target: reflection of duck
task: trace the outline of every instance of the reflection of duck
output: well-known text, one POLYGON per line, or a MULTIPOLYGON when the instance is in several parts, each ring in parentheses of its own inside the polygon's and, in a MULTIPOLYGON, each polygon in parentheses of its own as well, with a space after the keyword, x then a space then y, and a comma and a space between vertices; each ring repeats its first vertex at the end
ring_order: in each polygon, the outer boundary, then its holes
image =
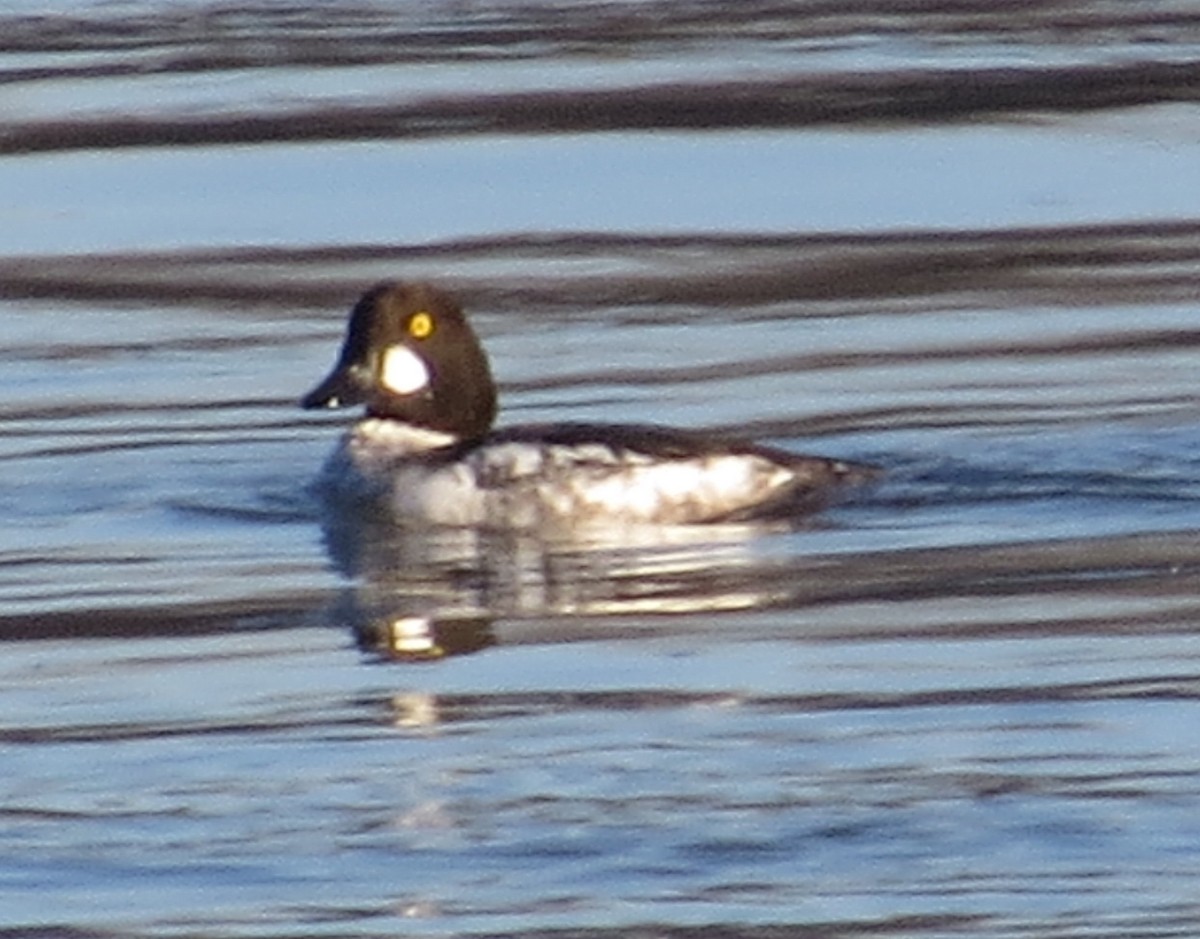
POLYGON ((306 408, 366 405, 367 415, 350 430, 328 462, 322 478, 327 492, 337 498, 388 509, 395 518, 442 525, 528 530, 582 522, 673 524, 720 522, 795 515, 817 508, 839 485, 866 479, 872 471, 839 461, 798 455, 743 441, 648 425, 550 424, 491 429, 496 410, 496 392, 485 353, 454 298, 430 285, 391 283, 371 288, 354 307, 336 368, 302 403, 306 408))
POLYGON ((356 618, 353 625, 356 638, 362 649, 388 659, 407 662, 436 661, 448 656, 470 654, 495 644, 496 639, 490 618, 466 616, 458 617, 407 616, 398 614, 393 616, 366 617, 356 618))
POLYGON ((650 617, 645 628, 657 633, 672 630, 667 614, 754 609, 778 600, 781 588, 775 569, 758 549, 766 533, 761 526, 736 525, 639 528, 603 533, 603 537, 542 537, 526 532, 398 526, 385 518, 348 520, 340 513, 329 513, 325 525, 326 546, 336 568, 351 581, 332 613, 338 626, 351 628, 362 648, 388 658, 419 662, 478 651, 490 646, 594 638, 605 632, 628 632, 631 617, 650 617))

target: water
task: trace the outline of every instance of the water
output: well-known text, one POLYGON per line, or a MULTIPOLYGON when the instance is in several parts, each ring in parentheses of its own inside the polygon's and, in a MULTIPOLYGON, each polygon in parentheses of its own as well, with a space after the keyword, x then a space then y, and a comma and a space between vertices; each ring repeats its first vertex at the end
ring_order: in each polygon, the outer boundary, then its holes
POLYGON ((1188 4, 1070 2, 1044 6, 633 2, 608 4, 86 4, 23 0, 0 15, 0 519, 0 928, 13 935, 297 935, 1194 936, 1200 928, 1197 746, 1200 480, 1195 383, 1200 220, 1196 86, 1200 17, 1188 4), (574 541, 331 524, 306 488, 344 423, 295 406, 333 360, 345 311, 361 288, 383 277, 431 277, 460 291, 492 355, 507 420, 651 420, 746 433, 788 448, 882 464, 886 479, 800 527, 704 529, 574 541))

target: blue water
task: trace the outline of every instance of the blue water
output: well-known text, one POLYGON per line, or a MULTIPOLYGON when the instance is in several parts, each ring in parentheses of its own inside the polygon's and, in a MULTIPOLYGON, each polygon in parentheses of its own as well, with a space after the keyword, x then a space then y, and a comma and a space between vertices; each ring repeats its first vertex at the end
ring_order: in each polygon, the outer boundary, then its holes
POLYGON ((68 4, 26 0, 1 14, 0 251, 0 932, 52 936, 541 935, 1037 937, 1193 936, 1199 931, 1196 704, 1200 700, 1196 274, 1200 257, 1194 81, 1200 20, 1171 3, 1007 9, 967 4, 954 16, 879 5, 788 11, 757 4, 356 5, 68 4), (793 528, 728 527, 570 540, 330 524, 309 485, 346 418, 299 411, 297 400, 332 363, 348 305, 381 277, 436 279, 459 291, 492 357, 507 420, 637 420, 744 433, 783 447, 883 465, 881 483, 793 528), (808 82, 794 113, 777 111, 778 81, 808 82))
POLYGON ((0 179, 0 197, 13 221, 0 236, 0 249, 11 254, 174 249, 196 245, 260 244, 419 243, 496 232, 603 230, 636 232, 691 231, 852 231, 886 229, 987 228, 1140 219, 1193 219, 1200 211, 1194 159, 1198 142, 1180 130, 1195 117, 1192 105, 1163 105, 1115 116, 1076 118, 1048 125, 819 129, 806 132, 752 131, 587 134, 491 138, 484 145, 455 139, 404 144, 360 142, 316 146, 260 145, 245 153, 219 148, 136 150, 116 159, 102 151, 11 161, 0 179))

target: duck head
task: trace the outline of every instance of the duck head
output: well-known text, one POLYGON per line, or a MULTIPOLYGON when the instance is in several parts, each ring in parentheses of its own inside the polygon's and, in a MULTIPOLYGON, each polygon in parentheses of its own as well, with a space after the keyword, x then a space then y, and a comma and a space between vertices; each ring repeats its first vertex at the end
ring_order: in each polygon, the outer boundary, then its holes
POLYGON ((337 408, 364 404, 369 416, 395 420, 469 440, 481 437, 490 429, 496 414, 496 392, 487 356, 457 301, 446 292, 428 284, 391 282, 375 286, 362 296, 352 310, 340 355, 331 373, 300 402, 304 408, 337 408))

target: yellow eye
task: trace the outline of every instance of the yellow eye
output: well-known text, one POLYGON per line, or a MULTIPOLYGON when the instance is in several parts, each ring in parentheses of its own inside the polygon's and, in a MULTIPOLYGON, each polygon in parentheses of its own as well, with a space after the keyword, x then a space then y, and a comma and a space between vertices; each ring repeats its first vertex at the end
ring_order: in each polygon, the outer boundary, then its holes
POLYGON ((423 339, 428 337, 433 332, 434 326, 432 315, 425 311, 419 311, 413 315, 408 324, 408 330, 411 336, 417 339, 423 339))

